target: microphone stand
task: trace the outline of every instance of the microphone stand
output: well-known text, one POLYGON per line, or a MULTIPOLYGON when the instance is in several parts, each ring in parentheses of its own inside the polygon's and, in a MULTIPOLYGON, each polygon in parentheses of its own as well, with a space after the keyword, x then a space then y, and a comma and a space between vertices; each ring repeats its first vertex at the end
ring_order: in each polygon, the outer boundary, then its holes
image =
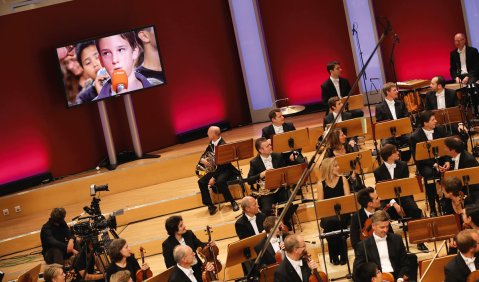
MULTIPOLYGON (((371 104, 370 104, 368 92, 367 87, 367 77, 364 65, 363 57, 363 53, 361 47, 358 32, 353 23, 353 36, 355 35, 356 42, 358 47, 361 66, 364 70, 363 76, 363 82, 365 90, 367 105, 368 106, 369 118, 371 126, 373 126, 373 119, 371 111, 371 104)), ((378 144, 375 133, 375 130, 372 130, 372 136, 374 148, 377 153, 379 152, 378 148, 378 144)), ((376 158, 379 167, 381 164, 381 160, 380 158, 376 158)))
MULTIPOLYGON (((339 113, 336 117, 331 125, 331 130, 328 131, 323 139, 318 141, 315 152, 308 163, 297 183, 279 217, 272 230, 276 230, 284 218, 299 190, 305 182, 308 176, 314 168, 319 157, 324 154, 326 142, 336 126, 339 117, 345 109, 342 107, 339 113)), ((258 270, 260 265, 259 264, 274 234, 272 232, 267 237, 263 248, 258 255, 253 265, 247 275, 244 281, 254 281, 259 279, 258 270)), ((388 21, 388 24, 371 54, 364 66, 359 73, 355 81, 346 97, 345 103, 347 103, 353 91, 352 90, 357 86, 358 82, 372 58, 383 41, 387 33, 391 30, 391 26, 388 21)), ((319 229, 317 234, 321 233, 319 229)))

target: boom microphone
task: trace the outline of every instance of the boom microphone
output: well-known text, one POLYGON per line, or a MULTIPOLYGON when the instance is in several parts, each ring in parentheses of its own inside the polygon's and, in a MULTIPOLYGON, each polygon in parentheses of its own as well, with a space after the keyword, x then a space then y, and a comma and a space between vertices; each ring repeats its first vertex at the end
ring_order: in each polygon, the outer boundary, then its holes
POLYGON ((118 93, 124 90, 128 89, 128 77, 125 71, 121 69, 120 69, 113 71, 111 82, 112 80, 112 87, 115 92, 118 93))

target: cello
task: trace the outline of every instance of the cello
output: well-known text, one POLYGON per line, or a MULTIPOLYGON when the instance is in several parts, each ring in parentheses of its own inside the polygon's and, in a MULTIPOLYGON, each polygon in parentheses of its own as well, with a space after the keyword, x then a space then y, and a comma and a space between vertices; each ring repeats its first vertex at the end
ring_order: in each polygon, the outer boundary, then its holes
MULTIPOLYGON (((149 268, 145 270, 139 269, 136 273, 136 281, 139 282, 140 282, 152 277, 153 275, 152 271, 149 268)), ((142 266, 145 262, 144 255, 144 249, 141 245, 140 250, 142 262, 142 266)))
POLYGON ((197 252, 201 257, 204 261, 202 268, 202 278, 203 282, 209 282, 218 280, 218 274, 222 269, 222 265, 218 258, 219 250, 217 246, 212 244, 211 227, 206 225, 206 230, 208 237, 208 242, 206 246, 202 248, 203 247, 197 247, 197 252), (210 262, 214 265, 214 271, 206 271, 206 265, 210 262))

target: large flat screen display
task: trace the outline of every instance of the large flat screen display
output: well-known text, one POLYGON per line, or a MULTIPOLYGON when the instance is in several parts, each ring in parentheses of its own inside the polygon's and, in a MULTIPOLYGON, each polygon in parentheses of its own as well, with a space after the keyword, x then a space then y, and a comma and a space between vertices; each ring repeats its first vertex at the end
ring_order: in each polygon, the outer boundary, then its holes
POLYGON ((68 107, 106 99, 139 90, 165 84, 165 79, 157 43, 154 26, 148 26, 124 32, 63 45, 57 48, 58 65, 61 72, 67 103, 68 107))

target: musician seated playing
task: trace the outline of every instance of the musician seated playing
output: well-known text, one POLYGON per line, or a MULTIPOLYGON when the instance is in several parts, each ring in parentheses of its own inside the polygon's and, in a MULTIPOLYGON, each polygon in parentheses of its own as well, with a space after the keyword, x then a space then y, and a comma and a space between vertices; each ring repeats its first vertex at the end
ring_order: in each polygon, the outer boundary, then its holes
POLYGON ((235 229, 236 233, 240 240, 256 235, 263 232, 263 223, 266 217, 264 214, 259 211, 259 206, 256 199, 250 196, 245 196, 241 202, 241 206, 243 213, 241 217, 235 222, 235 229))
MULTIPOLYGON (((349 184, 345 177, 339 174, 339 167, 335 158, 327 158, 322 161, 320 168, 320 175, 321 185, 318 189, 318 200, 330 199, 337 197, 345 196, 350 194, 350 189, 349 184)), ((346 264, 348 259, 346 242, 342 235, 339 234, 327 237, 330 262, 335 265, 342 264, 342 265, 346 264)), ((345 229, 349 226, 351 217, 350 214, 342 214, 339 221, 337 216, 333 216, 321 219, 320 225, 324 230, 325 233, 345 229)))
POLYGON ((465 208, 464 211, 462 215, 463 223, 463 228, 465 228, 469 227, 476 230, 479 230, 479 206, 474 204, 470 205, 465 204, 465 208))
POLYGON ((383 280, 381 271, 375 263, 371 262, 365 262, 358 267, 358 272, 357 270, 356 276, 353 281, 358 282, 382 282, 383 280))
MULTIPOLYGON (((409 172, 407 163, 399 160, 399 152, 395 146, 391 144, 386 144, 381 148, 380 153, 383 163, 379 167, 374 170, 374 174, 376 182, 396 179, 409 178, 409 172)), ((412 195, 411 195, 393 199, 388 199, 383 201, 383 205, 390 204, 393 208, 388 209, 387 212, 391 217, 396 220, 405 217, 409 217, 412 219, 418 219, 422 217, 422 212, 417 205, 412 195), (398 205, 400 201, 401 205, 398 205)), ((417 245, 418 250, 425 252, 429 252, 428 248, 422 243, 417 245)))
MULTIPOLYGON (((333 122, 339 114, 343 105, 342 100, 338 97, 333 97, 328 100, 328 105, 330 110, 328 114, 325 117, 323 123, 324 129, 329 124, 333 123, 333 122)), ((337 122, 341 122, 347 120, 352 119, 353 117, 351 113, 346 111, 343 111, 340 116, 337 120, 337 122)))
POLYGON ((462 182, 459 178, 455 177, 451 177, 444 180, 444 189, 443 193, 445 198, 450 200, 444 208, 444 214, 463 214, 465 206, 472 205, 473 203, 470 197, 469 197, 463 193, 463 186, 462 182))
MULTIPOLYGON (((195 270, 191 267, 199 263, 198 262, 195 253, 188 245, 179 245, 174 248, 173 252, 173 256, 176 263, 168 280, 168 282, 183 282, 196 281, 198 282, 203 281, 202 277, 202 273, 195 270)), ((205 267, 205 271, 213 271, 214 267, 212 263, 208 262, 205 267)))
POLYGON ((459 252, 454 258, 450 260, 444 268, 445 282, 466 282, 469 275, 474 271, 479 270, 479 261, 478 257, 479 247, 479 237, 477 230, 469 229, 465 229, 457 234, 455 238, 456 245, 459 251, 459 252))
POLYGON ((407 281, 410 276, 413 282, 417 276, 417 257, 413 254, 408 255, 401 236, 393 233, 389 233, 389 228, 390 224, 389 217, 386 212, 379 210, 372 215, 372 221, 373 235, 359 242, 356 248, 356 256, 353 267, 353 275, 357 276, 359 272, 359 266, 368 261, 374 263, 379 266, 382 272, 392 273, 397 282, 407 281))
POLYGON ((267 236, 262 240, 254 247, 257 254, 259 254, 263 248, 266 242, 267 237, 273 232, 273 236, 259 264, 261 266, 267 266, 272 264, 279 263, 284 259, 284 240, 288 233, 284 231, 285 227, 281 224, 279 224, 277 229, 273 231, 273 228, 277 222, 277 218, 274 216, 267 216, 263 223, 263 227, 267 234, 267 236))
MULTIPOLYGON (((238 170, 230 163, 228 164, 218 165, 215 171, 209 171, 197 181, 201 192, 202 200, 204 205, 208 206, 208 210, 211 216, 217 212, 217 208, 212 202, 208 187, 216 187, 216 193, 222 193, 225 200, 231 203, 233 211, 239 210, 239 205, 235 202, 226 182, 231 180, 239 174, 238 170)), ((211 167, 214 164, 211 164, 212 160, 205 157, 208 153, 214 153, 216 147, 226 143, 221 136, 220 128, 216 126, 211 126, 208 130, 207 134, 210 142, 202 156, 199 162, 207 168, 211 167)))
MULTIPOLYGON (((357 244, 361 241, 361 237, 369 237, 367 236, 362 236, 359 234, 363 231, 369 235, 373 231, 371 225, 366 226, 365 224, 368 218, 370 218, 374 213, 377 210, 381 207, 381 199, 376 192, 374 188, 370 187, 365 188, 360 190, 357 194, 357 200, 361 207, 359 211, 353 214, 351 218, 350 233, 350 238, 351 244, 355 252, 357 244)), ((394 233, 391 226, 390 226, 388 230, 389 232, 394 233)))
POLYGON ((329 136, 328 140, 328 147, 326 150, 325 157, 330 158, 328 157, 341 156, 350 153, 359 151, 359 147, 356 142, 353 138, 348 139, 348 138, 341 129, 335 128, 329 136))
MULTIPOLYGON (((385 97, 384 101, 376 105, 376 122, 389 121, 409 117, 409 113, 403 101, 398 100, 398 90, 395 83, 389 82, 384 85, 382 91, 385 97)), ((393 144, 398 147, 409 146, 409 134, 402 134, 404 135, 394 137, 386 138, 381 141, 381 145, 389 144, 393 144)), ((406 160, 407 157, 404 158, 406 160)))
POLYGON ((114 239, 110 244, 108 253, 111 261, 109 265, 106 270, 106 280, 110 282, 110 277, 115 273, 120 271, 127 270, 130 272, 133 282, 136 282, 136 272, 139 270, 145 270, 149 269, 148 263, 144 263, 141 267, 138 262, 132 253, 130 248, 125 240, 120 238, 121 239, 114 239))
MULTIPOLYGON (((435 179, 439 179, 441 177, 437 166, 443 166, 446 161, 450 161, 449 157, 442 157, 438 158, 436 163, 434 158, 434 154, 431 148, 430 153, 431 159, 416 161, 416 166, 419 173, 424 179, 426 190, 426 196, 430 209, 430 216, 437 216, 436 201, 439 205, 439 199, 437 195, 435 179)), ((411 142, 410 146, 411 152, 415 160, 417 142, 418 143, 446 137, 446 130, 441 126, 436 126, 437 122, 434 112, 427 110, 420 113, 418 120, 420 126, 411 136, 411 142)))
MULTIPOLYGON (((284 242, 285 249, 286 253, 285 259, 281 262, 274 274, 275 282, 309 281, 309 277, 311 276, 312 272, 318 268, 318 264, 313 260, 307 261, 305 255, 307 254, 306 249, 306 244, 303 237, 295 234, 292 234, 287 236, 284 242)), ((321 280, 317 282, 325 282, 321 280)))
MULTIPOLYGON (((271 140, 262 137, 255 140, 255 147, 258 153, 257 156, 250 160, 250 169, 248 175, 248 182, 255 190, 254 194, 258 195, 258 200, 260 204, 261 211, 266 215, 273 215, 273 204, 286 202, 289 197, 289 191, 284 187, 278 187, 278 191, 267 191, 264 187, 264 180, 267 170, 285 167, 286 165, 281 155, 272 151, 271 140), (256 183, 256 189, 254 186, 256 183)), ((290 207, 284 218, 284 222, 287 227, 291 229, 291 217, 297 208, 297 204, 290 207)), ((293 156, 291 155, 289 160, 293 161, 293 156)))

